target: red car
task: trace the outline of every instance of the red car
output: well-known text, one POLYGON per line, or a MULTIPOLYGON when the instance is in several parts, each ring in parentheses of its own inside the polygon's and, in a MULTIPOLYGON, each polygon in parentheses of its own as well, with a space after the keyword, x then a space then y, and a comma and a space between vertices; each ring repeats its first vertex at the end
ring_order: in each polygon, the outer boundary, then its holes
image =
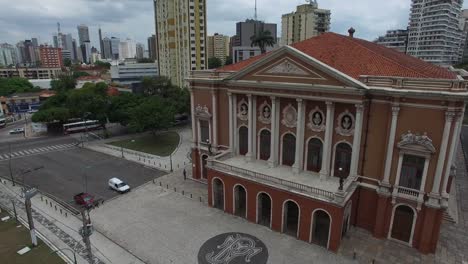
POLYGON ((89 208, 93 206, 94 204, 94 196, 91 195, 87 193, 79 193, 74 196, 74 200, 77 204, 87 207, 85 208, 89 208))

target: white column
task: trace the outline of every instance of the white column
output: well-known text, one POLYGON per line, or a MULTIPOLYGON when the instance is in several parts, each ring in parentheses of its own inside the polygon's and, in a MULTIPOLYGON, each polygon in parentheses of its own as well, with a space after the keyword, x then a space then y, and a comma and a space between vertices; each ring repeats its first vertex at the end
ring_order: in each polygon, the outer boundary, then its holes
POLYGON ((232 97, 233 99, 233 103, 232 107, 233 115, 232 114, 233 120, 233 128, 232 132, 233 136, 233 151, 234 155, 237 155, 238 153, 238 138, 237 119, 237 95, 235 94, 234 93, 232 97))
POLYGON ((397 104, 392 107, 392 116, 390 132, 388 141, 385 166, 384 174, 384 178, 382 182, 383 185, 385 185, 389 186, 389 181, 393 156, 394 147, 395 141, 396 128, 397 126, 398 116, 400 108, 397 104))
POLYGON ((304 103, 302 99, 296 99, 297 101, 297 105, 298 113, 296 131, 296 141, 295 158, 295 162, 292 167, 293 167, 293 172, 298 173, 302 170, 303 166, 303 159, 304 141, 304 137, 305 115, 305 107, 306 102, 305 101, 304 103))
POLYGON ((450 111, 446 111, 446 120, 442 138, 442 142, 440 147, 437 165, 434 179, 433 183, 433 187, 431 193, 431 195, 438 195, 440 187, 442 176, 445 160, 447 151, 448 141, 452 124, 452 123, 454 116, 454 112, 450 111))
POLYGON ((458 144, 457 146, 458 139, 460 135, 462 124, 462 114, 460 113, 456 118, 456 122, 455 124, 450 147, 449 154, 447 161, 447 164, 445 168, 444 178, 442 188, 442 196, 444 197, 448 197, 448 193, 446 192, 447 188, 448 181, 450 174, 454 156, 457 149, 458 144))
POLYGON ((195 101, 193 91, 194 90, 190 89, 191 108, 192 129, 192 147, 194 147, 194 149, 197 145, 197 134, 198 126, 196 125, 195 110, 195 101))
POLYGON ((250 94, 247 95, 248 99, 248 151, 246 155, 246 159, 249 160, 251 160, 252 156, 252 149, 253 139, 252 141, 253 120, 252 115, 253 117, 253 104, 252 95, 250 94))
POLYGON ((253 102, 252 113, 252 133, 251 131, 252 137, 252 147, 251 160, 256 160, 257 158, 257 96, 253 95, 252 97, 253 102))
POLYGON ((212 147, 215 149, 213 150, 217 150, 218 142, 218 135, 217 116, 217 92, 218 91, 214 90, 212 92, 212 131, 213 135, 212 142, 212 147))
POLYGON ((229 108, 229 146, 232 152, 234 151, 234 132, 233 134, 234 129, 233 118, 234 120, 233 111, 233 97, 232 93, 229 92, 228 94, 229 108))
POLYGON ((324 179, 328 176, 329 176, 331 160, 331 154, 332 142, 334 127, 333 129, 334 121, 334 103, 332 102, 327 101, 326 103, 327 107, 326 120, 326 125, 324 145, 323 147, 322 164, 320 174, 320 179, 324 179))
POLYGON ((271 134, 270 153, 270 157, 268 161, 271 167, 273 167, 277 166, 278 162, 277 158, 278 152, 278 148, 277 144, 279 135, 278 136, 279 131, 277 130, 278 126, 278 117, 279 109, 280 107, 276 98, 276 97, 272 96, 271 99, 271 106, 272 104, 271 113, 271 134))
POLYGON ((359 162, 360 158, 361 138, 362 138, 363 116, 363 108, 364 108, 362 104, 356 104, 356 110, 355 127, 353 140, 352 157, 350 168, 350 176, 354 177, 358 175, 359 162))

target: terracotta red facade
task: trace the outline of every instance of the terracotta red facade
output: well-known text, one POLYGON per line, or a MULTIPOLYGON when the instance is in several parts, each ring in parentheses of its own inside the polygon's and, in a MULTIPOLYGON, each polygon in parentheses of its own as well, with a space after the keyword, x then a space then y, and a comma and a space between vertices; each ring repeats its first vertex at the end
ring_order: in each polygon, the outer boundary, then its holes
POLYGON ((435 253, 443 214, 450 198, 451 168, 464 114, 464 101, 467 95, 466 83, 451 72, 365 41, 330 33, 294 45, 285 47, 243 62, 213 71, 192 72, 189 79, 192 105, 193 149, 193 178, 208 183, 209 205, 245 218, 251 222, 265 225, 278 232, 289 234, 307 242, 316 243, 334 251, 339 249, 342 236, 351 228, 357 227, 366 229, 378 238, 394 240, 416 248, 423 253, 435 253))

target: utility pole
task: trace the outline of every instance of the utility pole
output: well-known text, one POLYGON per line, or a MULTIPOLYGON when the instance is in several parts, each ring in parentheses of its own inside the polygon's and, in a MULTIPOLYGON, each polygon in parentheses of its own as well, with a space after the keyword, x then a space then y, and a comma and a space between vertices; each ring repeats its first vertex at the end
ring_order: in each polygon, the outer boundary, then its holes
POLYGON ((82 232, 81 233, 88 252, 88 258, 91 264, 93 261, 92 249, 91 246, 90 237, 92 233, 92 227, 91 222, 89 216, 89 211, 87 216, 85 208, 81 208, 81 212, 83 224, 82 232))
POLYGON ((12 160, 11 145, 11 143, 9 143, 9 170, 10 176, 12 183, 13 186, 15 186, 15 182, 13 177, 12 168, 12 163, 11 165, 12 160))
POLYGON ((11 201, 13 208, 14 215, 16 223, 17 224, 19 224, 18 218, 17 216, 16 207, 14 199, 11 199, 11 201))
POLYGON ((33 246, 34 247, 38 246, 37 245, 37 241, 35 229, 32 215, 31 202, 31 198, 35 195, 37 194, 37 189, 32 188, 34 189, 25 190, 25 206, 28 220, 31 238, 33 246))

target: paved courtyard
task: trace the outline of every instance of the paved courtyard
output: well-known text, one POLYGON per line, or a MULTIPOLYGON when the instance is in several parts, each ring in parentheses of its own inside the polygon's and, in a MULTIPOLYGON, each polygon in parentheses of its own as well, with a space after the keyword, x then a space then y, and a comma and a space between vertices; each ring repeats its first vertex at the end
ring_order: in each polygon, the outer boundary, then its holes
POLYGON ((159 264, 173 263, 178 264, 195 264, 200 247, 209 239, 220 234, 231 232, 239 232, 252 235, 263 241, 267 248, 269 253, 268 263, 277 264, 338 263, 357 263, 347 258, 339 256, 320 247, 306 243, 285 235, 274 232, 269 229, 249 222, 243 219, 226 214, 219 210, 207 207, 206 205, 172 190, 160 187, 158 183, 150 183, 126 196, 113 200, 92 212, 91 216, 95 228, 148 263, 159 264))

